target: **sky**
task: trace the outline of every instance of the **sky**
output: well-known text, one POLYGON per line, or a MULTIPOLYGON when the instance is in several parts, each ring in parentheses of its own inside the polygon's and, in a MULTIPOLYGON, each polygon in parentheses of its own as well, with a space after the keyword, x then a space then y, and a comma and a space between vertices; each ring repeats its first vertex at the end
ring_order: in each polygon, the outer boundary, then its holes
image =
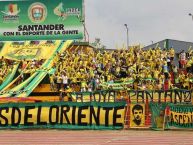
POLYGON ((86 28, 89 34, 89 39, 91 43, 97 38, 101 38, 101 43, 109 49, 113 49, 125 46, 127 41, 127 35, 126 28, 123 24, 127 24, 129 29, 129 45, 135 45, 140 44, 145 46, 149 45, 153 42, 155 43, 162 40, 167 39, 172 39, 193 42, 193 22, 192 18, 187 14, 192 13, 193 15, 193 0, 85 0, 85 16, 86 28))

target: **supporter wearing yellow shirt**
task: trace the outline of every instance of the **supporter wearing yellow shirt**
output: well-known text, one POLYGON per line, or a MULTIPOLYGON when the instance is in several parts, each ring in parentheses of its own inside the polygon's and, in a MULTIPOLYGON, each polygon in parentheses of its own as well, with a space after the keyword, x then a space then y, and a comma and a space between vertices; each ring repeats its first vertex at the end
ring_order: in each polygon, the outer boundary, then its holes
POLYGON ((175 52, 174 48, 171 47, 169 51, 170 59, 173 60, 175 56, 175 52))
POLYGON ((151 72, 150 71, 147 75, 147 78, 152 78, 151 72))
POLYGON ((116 74, 119 74, 120 70, 120 67, 118 65, 116 68, 116 74))
POLYGON ((115 58, 113 57, 110 58, 112 62, 115 62, 115 58))
POLYGON ((189 80, 188 76, 185 76, 183 83, 184 90, 185 89, 189 89, 190 79, 189 80))
POLYGON ((68 71, 66 72, 70 72, 72 67, 73 66, 67 66, 66 70, 68 71))
POLYGON ((152 83, 154 82, 149 81, 146 86, 146 89, 149 90, 153 90, 154 88, 153 84, 152 83))
POLYGON ((92 68, 90 68, 89 71, 91 77, 94 77, 94 72, 92 68))
POLYGON ((179 84, 180 83, 179 79, 180 81, 179 75, 177 73, 174 80, 175 82, 175 84, 179 84))
POLYGON ((153 71, 154 77, 157 81, 159 77, 159 73, 160 73, 157 69, 153 71))
POLYGON ((142 70, 139 74, 139 76, 142 80, 143 79, 145 78, 145 74, 142 70))
POLYGON ((111 76, 108 72, 107 77, 107 81, 108 83, 111 79, 111 76))
POLYGON ((185 79, 185 75, 182 73, 183 74, 179 74, 179 82, 182 83, 183 83, 185 79))
POLYGON ((154 61, 150 61, 149 64, 149 65, 152 70, 155 66, 155 62, 154 61))
POLYGON ((109 60, 111 59, 111 55, 107 53, 106 55, 106 59, 109 60))
POLYGON ((74 63, 77 64, 79 59, 79 56, 75 56, 74 63))
POLYGON ((87 88, 87 83, 85 79, 82 81, 81 82, 81 92, 86 92, 87 88))
POLYGON ((73 83, 77 83, 77 78, 75 77, 71 77, 71 79, 73 83))
POLYGON ((189 59, 187 62, 186 66, 187 72, 190 72, 191 71, 192 59, 189 59))
POLYGON ((81 73, 78 71, 76 74, 76 78, 81 78, 81 73))

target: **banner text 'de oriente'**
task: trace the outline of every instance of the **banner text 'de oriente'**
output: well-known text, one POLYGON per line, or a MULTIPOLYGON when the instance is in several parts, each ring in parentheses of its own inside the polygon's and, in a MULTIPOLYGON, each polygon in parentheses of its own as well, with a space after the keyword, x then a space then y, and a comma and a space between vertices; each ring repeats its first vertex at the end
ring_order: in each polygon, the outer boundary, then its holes
POLYGON ((21 104, 0 105, 0 128, 13 128, 17 127, 18 128, 38 127, 53 128, 87 128, 87 129, 95 127, 96 129, 101 128, 122 128, 124 123, 125 102, 113 103, 75 103, 71 102, 71 103, 60 102, 58 103, 43 103, 21 104))

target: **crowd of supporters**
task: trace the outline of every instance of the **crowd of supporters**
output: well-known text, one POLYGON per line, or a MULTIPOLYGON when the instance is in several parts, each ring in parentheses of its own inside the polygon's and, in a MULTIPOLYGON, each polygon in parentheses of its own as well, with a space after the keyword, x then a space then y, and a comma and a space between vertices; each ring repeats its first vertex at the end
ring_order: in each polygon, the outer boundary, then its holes
POLYGON ((128 50, 99 51, 84 53, 80 50, 72 53, 68 52, 65 52, 61 54, 58 53, 55 59, 55 63, 56 73, 50 76, 50 81, 52 90, 59 91, 62 87, 62 89, 66 89, 69 87, 74 88, 78 88, 74 91, 80 91, 84 92, 89 91, 94 91, 98 90, 103 89, 101 84, 107 83, 112 84, 117 82, 121 83, 128 82, 132 82, 125 87, 126 89, 143 90, 165 90, 177 88, 182 89, 191 89, 191 83, 193 76, 193 57, 191 49, 187 52, 183 51, 177 56, 175 52, 174 48, 166 49, 155 48, 147 50, 137 49, 132 49, 132 48, 128 50), (180 62, 177 64, 173 61, 177 59, 180 62))
MULTIPOLYGON (((55 57, 53 66, 57 71, 52 75, 50 75, 50 84, 52 91, 58 91, 62 89, 66 90, 69 87, 74 89, 74 91, 80 91, 84 92, 89 91, 94 91, 104 89, 104 83, 109 84, 119 83, 120 85, 124 84, 123 89, 146 90, 157 90, 182 89, 191 89, 191 85, 193 80, 193 51, 189 49, 186 53, 183 49, 177 56, 174 49, 175 48, 165 49, 155 48, 147 50, 136 48, 137 49, 130 48, 129 50, 97 51, 92 51, 85 53, 81 50, 70 52, 66 51, 62 53, 57 53, 56 57, 55 57), (176 62, 179 61, 179 64, 176 62)), ((20 73, 23 72, 21 76, 20 82, 27 78, 38 69, 40 68, 44 61, 45 60, 34 60, 36 59, 28 60, 22 60, 18 69, 20 73)), ((8 60, 3 57, 0 60, 0 85, 6 77, 8 73, 12 71, 13 65, 13 61, 8 60)), ((112 89, 109 85, 106 89, 112 89)))

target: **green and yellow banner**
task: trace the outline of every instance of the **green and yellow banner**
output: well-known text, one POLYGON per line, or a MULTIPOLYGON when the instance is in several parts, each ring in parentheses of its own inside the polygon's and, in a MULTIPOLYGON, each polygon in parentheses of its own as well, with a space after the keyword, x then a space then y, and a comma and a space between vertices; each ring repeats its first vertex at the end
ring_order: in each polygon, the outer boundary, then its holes
POLYGON ((170 127, 174 127, 183 128, 193 128, 193 106, 191 105, 170 105, 170 111, 169 122, 168 122, 170 127))
MULTIPOLYGON (((0 56, 3 56, 7 58, 14 59, 24 59, 28 60, 28 59, 32 60, 31 59, 41 60, 39 59, 48 59, 50 56, 50 54, 54 54, 53 53, 56 49, 57 48, 61 45, 61 40, 57 40, 50 44, 45 41, 40 41, 39 44, 34 45, 27 41, 21 45, 18 44, 16 45, 11 42, 7 42, 5 43, 3 48, 0 53, 0 56)), ((62 47, 64 47, 63 45, 62 47)))
POLYGON ((152 114, 151 116, 152 122, 152 127, 153 129, 157 129, 161 128, 164 129, 181 128, 193 128, 193 105, 189 104, 181 104, 179 105, 171 103, 159 103, 151 102, 150 105, 151 110, 152 114))
POLYGON ((77 39, 83 39, 83 25, 84 21, 83 10, 83 0, 37 0, 4 0, 0 2, 0 39, 4 41, 8 41, 35 40, 51 40, 58 39, 62 40, 77 39))
POLYGON ((111 103, 99 103, 95 102, 89 103, 85 103, 63 102, 52 102, 48 103, 24 103, 2 104, 0 106, 0 128, 15 128, 19 129, 24 128, 53 128, 74 129, 122 129, 124 125, 125 106, 125 102, 111 103))

